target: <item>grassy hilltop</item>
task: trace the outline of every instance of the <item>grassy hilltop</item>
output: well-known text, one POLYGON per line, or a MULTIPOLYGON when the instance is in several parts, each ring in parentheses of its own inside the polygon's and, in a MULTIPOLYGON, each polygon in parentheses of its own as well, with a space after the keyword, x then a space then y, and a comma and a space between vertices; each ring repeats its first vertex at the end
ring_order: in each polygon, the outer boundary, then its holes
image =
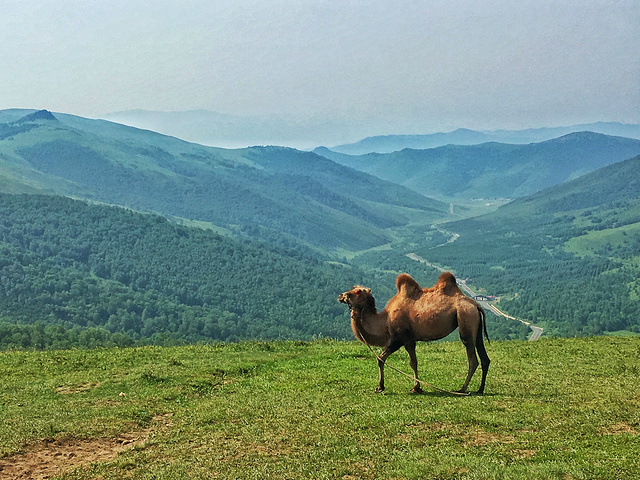
MULTIPOLYGON (((493 342, 487 347, 492 360, 485 396, 455 397, 431 391, 423 395, 408 395, 411 382, 389 370, 386 395, 373 394, 377 373, 375 361, 362 344, 332 341, 222 344, 204 346, 54 351, 1 351, 0 368, 3 384, 0 396, 0 470, 2 478, 18 478, 19 468, 29 469, 31 478, 46 474, 62 479, 262 479, 266 478, 525 479, 616 479, 640 477, 640 405, 638 367, 640 338, 594 338, 542 340, 538 342, 493 342)), ((460 388, 466 369, 465 355, 459 343, 421 345, 418 352, 422 378, 446 390, 460 388)), ((407 355, 397 352, 388 362, 407 370, 407 355)))

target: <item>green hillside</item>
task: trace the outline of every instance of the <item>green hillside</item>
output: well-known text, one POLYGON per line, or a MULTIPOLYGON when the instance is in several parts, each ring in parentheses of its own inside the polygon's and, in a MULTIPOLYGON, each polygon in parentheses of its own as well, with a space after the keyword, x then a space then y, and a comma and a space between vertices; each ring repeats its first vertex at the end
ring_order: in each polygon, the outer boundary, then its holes
MULTIPOLYGON (((351 267, 333 265, 301 253, 275 250, 270 246, 232 240, 205 230, 174 225, 160 217, 143 215, 113 207, 93 206, 61 197, 0 195, 0 279, 2 291, 0 298, 0 346, 48 347, 88 346, 112 343, 130 345, 137 341, 167 343, 254 338, 309 338, 322 335, 343 338, 350 333, 344 310, 335 301, 342 288, 361 281, 363 273, 351 267), (19 329, 15 324, 31 325, 19 329)), ((391 288, 394 280, 391 276, 385 283, 391 288)))
POLYGON ((326 149, 317 149, 316 152, 335 161, 405 186, 425 195, 437 198, 445 198, 457 201, 476 198, 487 199, 523 197, 605 166, 630 158, 640 153, 640 140, 609 136, 588 132, 579 132, 543 142, 524 145, 489 143, 478 145, 450 145, 424 150, 407 149, 387 154, 373 154, 354 156, 339 154, 326 149))
MULTIPOLYGON (((239 150, 207 148, 149 132, 100 121, 42 111, 0 111, 0 188, 10 193, 48 193, 44 196, 0 194, 0 348, 49 348, 206 342, 211 340, 349 338, 347 312, 335 301, 338 294, 355 283, 372 287, 380 306, 392 296, 396 274, 409 271, 424 287, 434 283, 438 271, 406 257, 410 251, 469 280, 477 290, 501 297, 500 309, 544 327, 545 335, 588 335, 622 331, 640 333, 640 215, 639 156, 516 200, 489 215, 451 223, 441 223, 452 215, 443 204, 310 153, 277 147, 257 147, 239 150), (86 204, 86 200, 129 208, 86 204), (139 210, 159 212, 164 216, 139 214, 139 210)), ((562 174, 575 175, 575 165, 595 166, 606 150, 618 154, 630 145, 627 139, 577 133, 549 143, 525 146, 483 145, 488 149, 528 148, 540 156, 564 150, 562 174), (591 145, 591 157, 575 156, 591 145)), ((520 323, 491 317, 489 332, 492 338, 523 338, 526 330, 520 323)), ((464 174, 454 169, 446 173, 452 178, 464 174)), ((444 186, 450 177, 434 175, 444 186)))
POLYGON ((460 235, 457 241, 434 248, 441 240, 441 234, 433 230, 431 243, 415 249, 419 254, 432 262, 452 268, 492 294, 503 296, 500 309, 545 327, 545 334, 568 335, 599 334, 624 330, 640 333, 640 176, 640 156, 604 168, 575 180, 512 202, 485 216, 447 224, 440 227, 460 235))
POLYGON ((200 146, 150 132, 101 121, 48 112, 16 111, 0 111, 0 190, 8 193, 39 192, 76 197, 179 218, 204 222, 255 238, 303 243, 312 247, 334 251, 340 249, 360 250, 387 243, 391 238, 385 229, 404 225, 414 219, 442 219, 447 213, 446 205, 419 195, 410 190, 339 165, 312 153, 277 147, 257 147, 239 150, 229 150, 200 146))
MULTIPOLYGON (((92 205, 62 197, 0 194, 0 348, 66 348, 74 346, 89 347, 106 345, 163 344, 219 340, 333 337, 351 337, 347 312, 336 300, 338 294, 355 284, 365 282, 373 288, 382 303, 394 295, 396 271, 379 271, 330 262, 303 249, 293 250, 268 244, 231 239, 207 230, 172 224, 160 216, 146 215, 115 207, 92 205)), ((524 338, 517 328, 496 319, 490 327, 493 338, 524 338)))
MULTIPOLYGON (((251 343, 163 348, 154 347, 43 352, 0 352, 3 387, 0 391, 0 475, 4 479, 33 478, 44 473, 61 480, 154 479, 356 479, 527 480, 584 479, 614 480, 640 478, 640 415, 638 361, 640 338, 599 338, 542 340, 538 342, 492 342, 487 349, 492 361, 484 396, 455 397, 428 389, 424 395, 408 394, 412 381, 389 371, 386 394, 374 394, 377 371, 376 361, 361 343, 332 341, 251 343)), ((464 347, 459 343, 418 345, 420 377, 444 389, 458 388, 466 370, 464 347)), ((408 357, 398 352, 388 362, 408 370, 408 357)))
MULTIPOLYGON (((336 301, 338 294, 357 283, 368 283, 383 304, 394 294, 397 270, 387 271, 360 268, 328 261, 303 249, 293 250, 268 244, 231 239, 207 230, 172 224, 160 216, 146 215, 115 207, 92 205, 62 197, 0 194, 0 348, 58 348, 145 344, 176 344, 217 340, 342 338, 351 337, 347 311, 336 301)), ((512 323, 492 319, 490 329, 492 338, 525 338, 512 323)))

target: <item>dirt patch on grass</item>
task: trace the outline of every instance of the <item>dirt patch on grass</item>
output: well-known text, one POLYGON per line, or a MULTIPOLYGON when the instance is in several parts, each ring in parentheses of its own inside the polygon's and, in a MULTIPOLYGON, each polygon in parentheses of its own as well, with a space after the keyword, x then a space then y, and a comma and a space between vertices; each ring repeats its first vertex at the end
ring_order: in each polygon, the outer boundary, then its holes
POLYGON ((599 432, 602 435, 617 435, 624 434, 637 435, 638 433, 634 428, 634 427, 626 423, 617 423, 619 424, 612 425, 608 427, 601 428, 599 432))
POLYGON ((512 451, 513 455, 518 458, 530 458, 536 455, 536 450, 530 449, 516 449, 512 451))
POLYGON ((100 387, 103 384, 100 382, 91 382, 78 385, 72 385, 68 384, 62 385, 56 388, 56 392, 59 394, 67 394, 80 393, 88 391, 92 389, 100 387))
POLYGON ((30 447, 26 447, 23 453, 0 459, 0 477, 4 480, 43 480, 69 472, 78 467, 95 462, 102 462, 111 460, 117 457, 120 453, 145 443, 151 434, 158 430, 171 426, 171 413, 154 417, 154 425, 144 430, 126 433, 114 438, 100 438, 88 439, 62 438, 46 440, 30 447))
POLYGON ((84 440, 65 438, 46 441, 26 449, 24 453, 0 460, 0 477, 7 480, 29 479, 34 480, 42 480, 61 475, 72 470, 76 467, 94 462, 111 460, 124 450, 144 443, 147 437, 130 434, 114 438, 103 438, 84 440))
POLYGON ((483 446, 492 443, 496 443, 505 444, 514 442, 514 438, 512 435, 496 434, 491 433, 481 430, 477 430, 468 433, 466 437, 467 437, 464 443, 467 446, 483 446))
MULTIPOLYGON (((437 422, 427 426, 421 425, 422 428, 432 432, 439 432, 446 434, 441 438, 449 438, 453 437, 460 438, 465 446, 483 446, 492 443, 509 444, 514 442, 514 436, 506 434, 497 434, 488 432, 476 427, 467 427, 463 425, 449 424, 444 424, 437 422)), ((420 425, 411 425, 415 427, 420 425)))

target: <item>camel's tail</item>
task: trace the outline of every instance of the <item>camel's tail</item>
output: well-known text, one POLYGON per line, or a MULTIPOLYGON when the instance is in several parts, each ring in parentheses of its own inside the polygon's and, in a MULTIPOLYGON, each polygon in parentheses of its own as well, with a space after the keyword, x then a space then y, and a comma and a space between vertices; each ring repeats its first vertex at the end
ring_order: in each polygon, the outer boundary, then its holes
POLYGON ((480 315, 480 321, 479 330, 480 330, 479 334, 482 335, 482 331, 484 331, 484 335, 488 343, 490 340, 488 336, 486 322, 486 314, 484 309, 479 305, 477 307, 480 315))

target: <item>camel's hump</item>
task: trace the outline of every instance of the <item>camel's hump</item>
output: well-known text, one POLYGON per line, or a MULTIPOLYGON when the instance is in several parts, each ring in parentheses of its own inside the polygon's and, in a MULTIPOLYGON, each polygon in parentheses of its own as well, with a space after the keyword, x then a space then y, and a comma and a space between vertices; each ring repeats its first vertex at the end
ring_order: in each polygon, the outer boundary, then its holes
POLYGON ((455 277, 451 272, 445 271, 440 274, 438 281, 438 283, 443 283, 449 285, 457 285, 457 283, 455 277))
POLYGON ((443 272, 439 277, 437 284, 433 287, 440 289, 446 295, 453 295, 457 294, 461 292, 458 286, 454 275, 450 272, 443 272))
POLYGON ((397 276, 396 281, 396 287, 398 292, 402 292, 404 289, 404 293, 410 296, 421 292, 421 286, 408 274, 404 273, 397 276))

